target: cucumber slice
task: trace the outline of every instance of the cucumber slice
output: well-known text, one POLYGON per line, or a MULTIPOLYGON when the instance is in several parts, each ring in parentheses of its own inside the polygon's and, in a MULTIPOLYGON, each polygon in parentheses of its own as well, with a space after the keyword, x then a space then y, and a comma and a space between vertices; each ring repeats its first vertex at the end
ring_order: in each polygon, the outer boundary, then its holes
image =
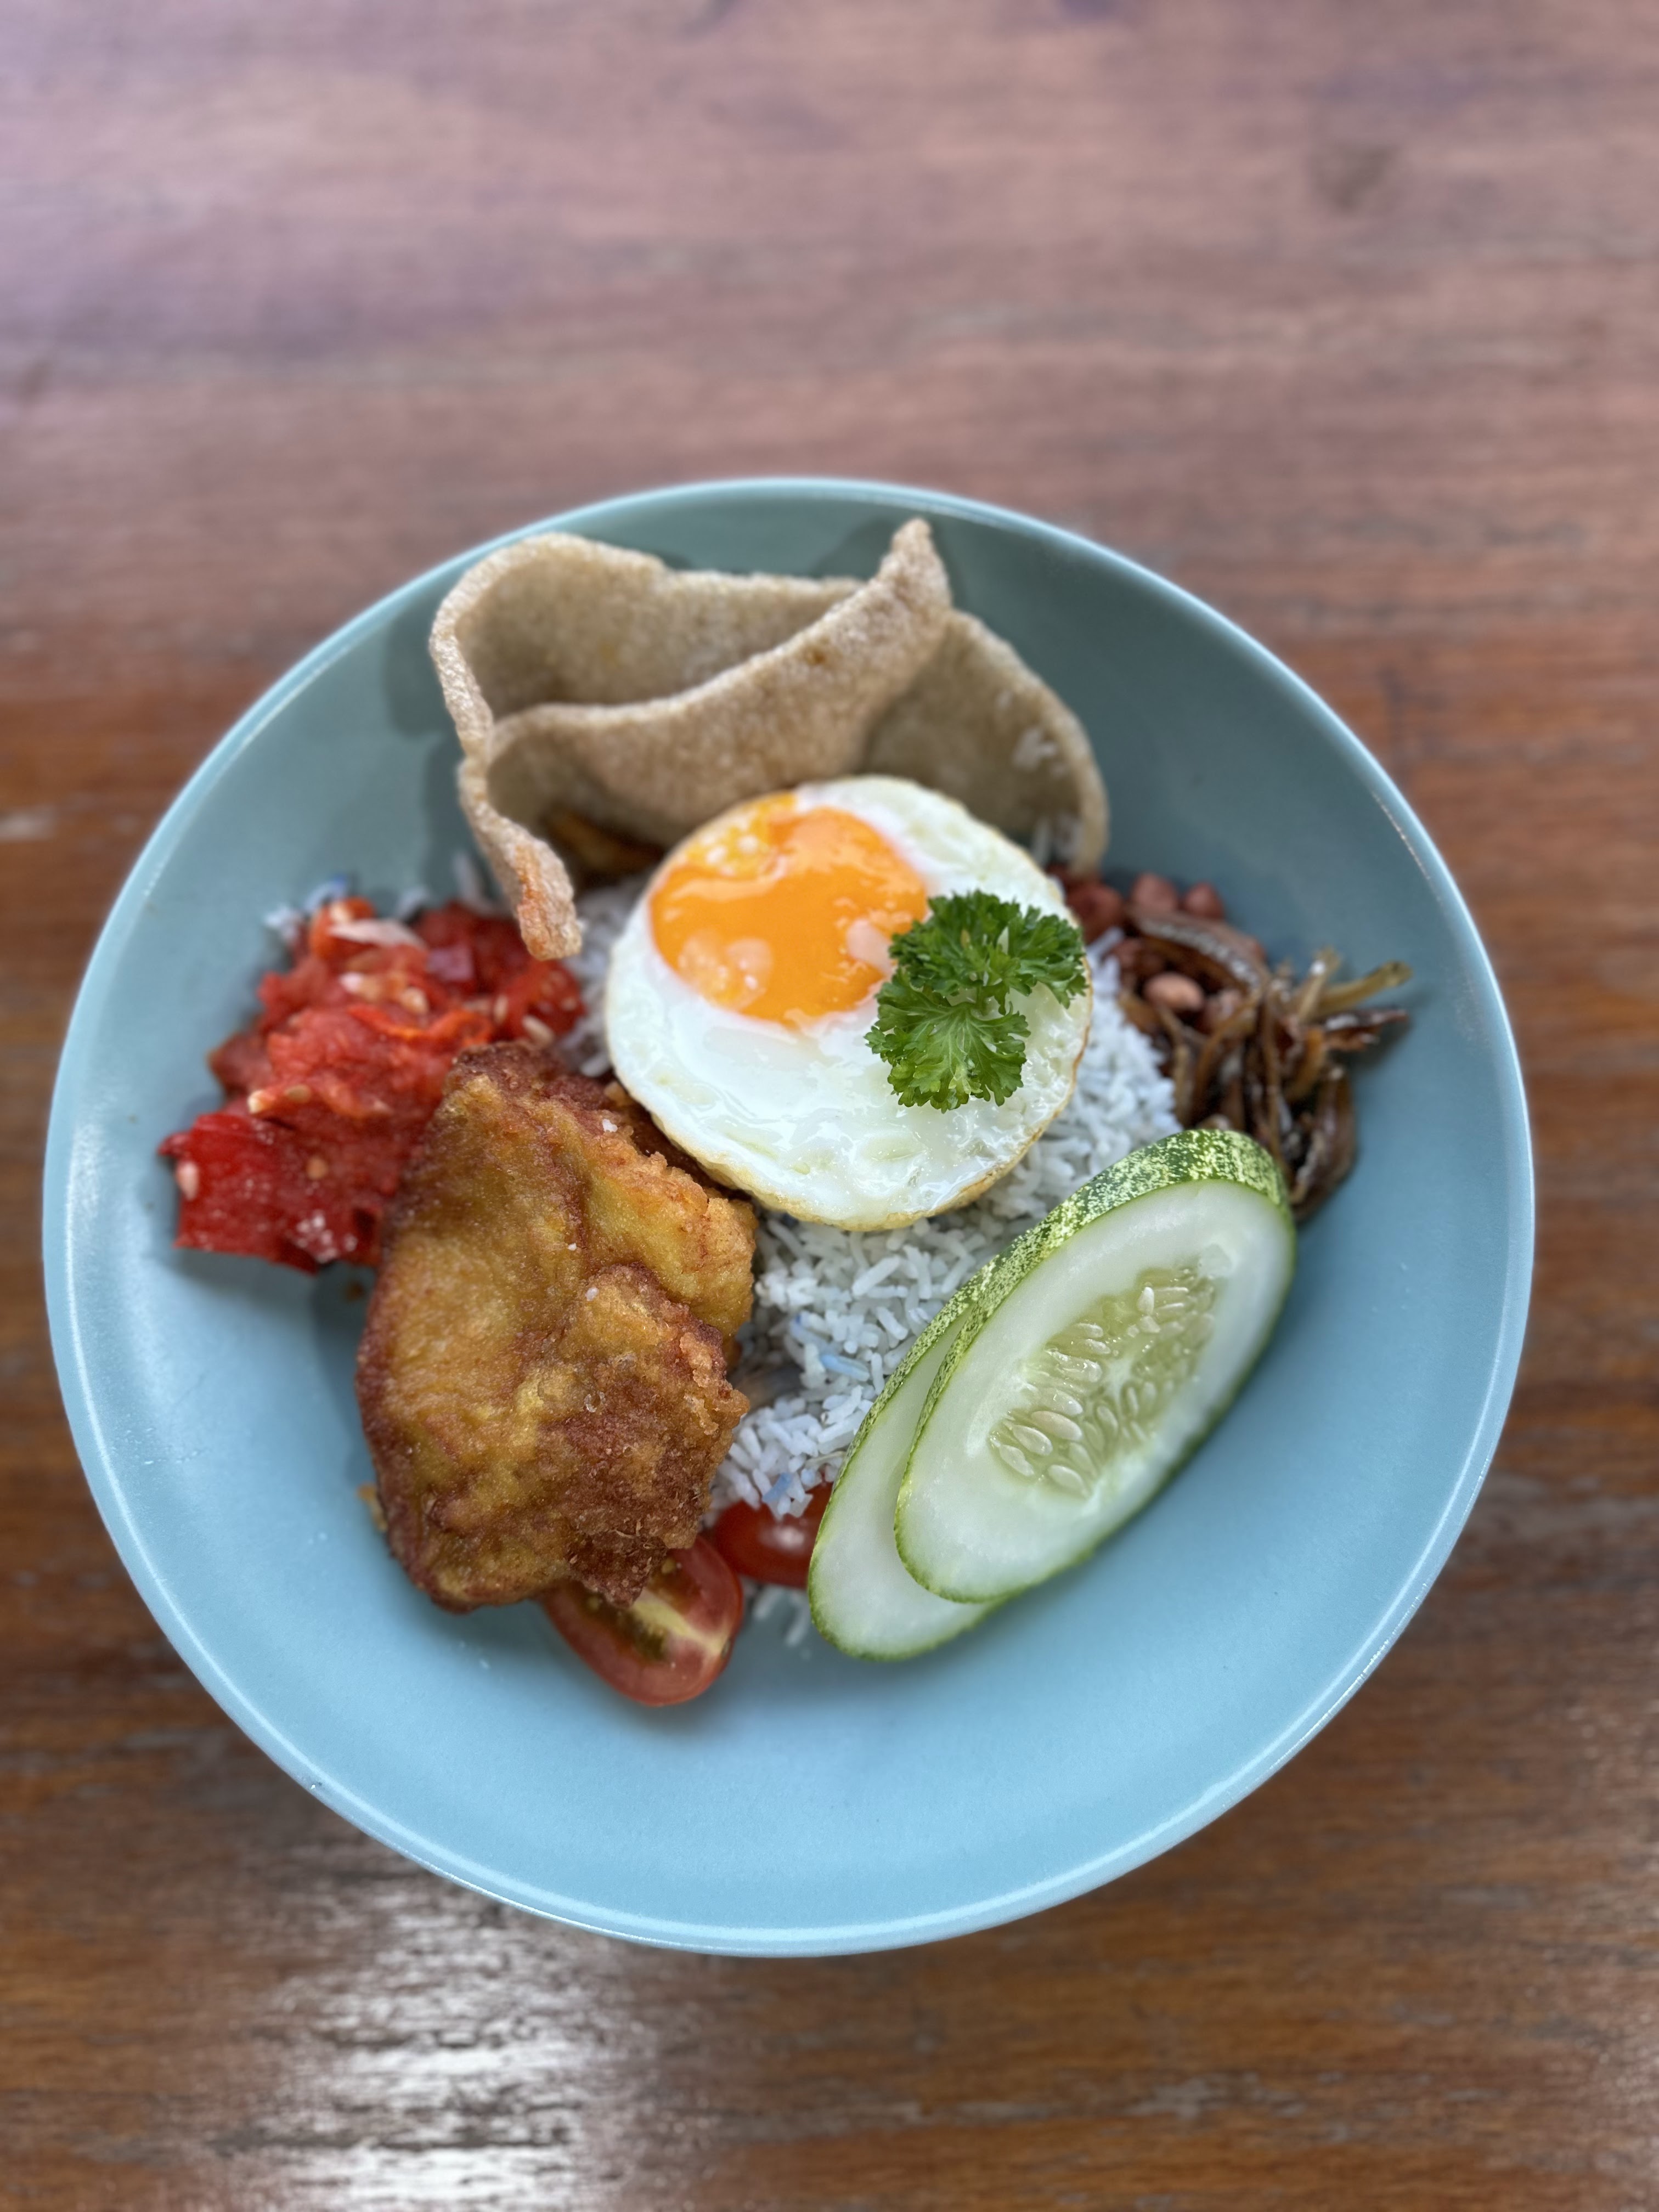
POLYGON ((933 1384, 988 1270, 981 1270, 940 1312, 916 1340, 864 1421, 836 1482, 812 1548, 807 1589, 814 1623, 828 1641, 854 1657, 893 1660, 916 1656, 975 1626, 990 1607, 956 1603, 932 1594, 911 1578, 900 1559, 894 1539, 894 1510, 911 1443, 933 1384))
POLYGON ((1294 1269, 1296 1238, 1282 1180, 1268 1153, 1234 1132, 1182 1132, 1143 1148, 1087 1183, 1001 1255, 938 1362, 899 1488, 896 1547, 908 1573, 941 1599, 979 1604, 998 1602, 1077 1562, 1147 1503, 1219 1419, 1272 1334, 1294 1269))

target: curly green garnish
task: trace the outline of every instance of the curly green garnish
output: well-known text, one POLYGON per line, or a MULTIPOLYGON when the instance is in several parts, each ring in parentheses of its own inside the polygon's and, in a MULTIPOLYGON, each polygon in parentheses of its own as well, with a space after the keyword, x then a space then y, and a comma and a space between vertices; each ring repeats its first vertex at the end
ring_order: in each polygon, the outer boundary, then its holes
POLYGON ((977 1097, 1001 1104, 1020 1086, 1029 1024, 1012 1001, 1044 987, 1063 1005, 1087 987, 1088 975, 1080 932, 1066 916, 1011 902, 981 890, 933 900, 925 919, 890 940, 895 970, 877 995, 877 1019, 865 1041, 888 1066, 890 1085, 902 1103, 952 1109, 977 1097))

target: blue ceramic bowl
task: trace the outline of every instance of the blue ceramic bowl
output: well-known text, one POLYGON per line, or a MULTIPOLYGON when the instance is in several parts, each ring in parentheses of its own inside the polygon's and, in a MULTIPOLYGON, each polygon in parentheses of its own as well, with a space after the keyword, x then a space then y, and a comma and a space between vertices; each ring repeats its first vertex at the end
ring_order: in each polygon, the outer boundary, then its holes
POLYGON ((782 1955, 897 1946, 1006 1921, 1106 1882, 1192 1833, 1267 1778, 1342 1705, 1400 1632, 1449 1552, 1493 1451, 1522 1340, 1533 1226, 1522 1083, 1492 971, 1446 868, 1395 787, 1356 739, 1299 681, 1218 615, 1124 559, 1029 519, 923 492, 811 480, 694 486, 592 507, 558 525, 692 566, 868 574, 901 519, 930 519, 959 601, 1004 633, 1079 714, 1097 743, 1113 801, 1113 865, 1212 879, 1277 955, 1335 942, 1358 967, 1399 956, 1413 966, 1413 1030, 1361 1075, 1361 1166, 1304 1235, 1299 1275, 1275 1341, 1235 1409, 1176 1484, 1096 1559, 938 1654, 900 1667, 864 1664, 752 1626, 714 1695, 668 1712, 629 1706, 573 1662, 533 1607, 446 1616, 392 1567, 356 1492, 369 1474, 350 1384, 362 1285, 171 1249, 175 1198, 155 1143, 216 1100, 203 1050, 246 1017, 252 981, 273 955, 260 915, 339 871, 380 898, 421 882, 447 891, 465 836, 452 797, 456 745, 425 651, 434 608, 475 551, 404 587, 317 649, 247 714, 188 783, 138 861, 97 947, 73 1018, 52 1113, 45 1210, 50 1315, 64 1396, 90 1486, 131 1574, 178 1651, 228 1714, 295 1779, 359 1826, 430 1868, 531 1911, 620 1936, 706 1950, 782 1955))

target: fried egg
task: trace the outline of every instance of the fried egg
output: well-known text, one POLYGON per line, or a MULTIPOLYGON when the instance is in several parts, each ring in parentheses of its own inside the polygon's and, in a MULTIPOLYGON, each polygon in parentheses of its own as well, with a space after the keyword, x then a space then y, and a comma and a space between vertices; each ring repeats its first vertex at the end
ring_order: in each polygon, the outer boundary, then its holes
POLYGON ((933 897, 977 889, 1042 911, 1065 912, 1061 890, 1024 852, 943 794, 897 778, 855 776, 797 787, 728 810, 682 842, 661 864, 624 927, 611 956, 604 1008, 609 1051, 618 1078, 673 1141, 717 1179, 796 1218, 863 1230, 898 1227, 966 1202, 1012 1168, 1069 1098, 1091 1014, 1086 989, 1063 1006, 1043 987, 1020 1002, 1030 1029, 1022 1084, 1003 1104, 975 1098, 956 1109, 902 1105, 867 1042, 893 935, 923 918, 933 897))

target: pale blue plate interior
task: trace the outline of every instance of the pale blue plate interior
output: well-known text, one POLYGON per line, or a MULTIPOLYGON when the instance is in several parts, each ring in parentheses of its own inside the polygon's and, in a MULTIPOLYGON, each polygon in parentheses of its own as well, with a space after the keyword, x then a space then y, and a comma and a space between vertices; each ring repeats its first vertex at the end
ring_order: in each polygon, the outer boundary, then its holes
POLYGON ((930 517, 960 601, 1003 631, 1081 714, 1097 745, 1114 803, 1113 865, 1212 878, 1272 949, 1299 957, 1333 940, 1356 963, 1410 961, 1414 1027, 1361 1079, 1362 1167, 1304 1237, 1297 1284, 1267 1358, 1222 1428, 1157 1504, 1095 1560, 927 1660, 871 1666, 753 1627, 715 1694, 678 1711, 645 1712, 611 1695, 566 1655, 533 1608, 447 1617, 391 1565, 356 1491, 369 1472, 352 1404, 351 1360, 363 1304, 337 1270, 319 1278, 171 1249, 173 1191, 155 1145, 216 1097, 202 1053, 246 1016, 252 981, 274 953, 260 915, 340 870, 383 897, 421 881, 444 893, 465 836, 452 796, 455 744, 424 649, 432 611, 473 553, 406 586, 310 655, 227 736, 171 809, 134 870, 98 946, 76 1010, 53 1105, 45 1205, 48 1293, 64 1397, 92 1488, 127 1566, 164 1630, 216 1699, 292 1775, 352 1821, 431 1867, 531 1910, 620 1935, 711 1950, 783 1954, 896 1945, 996 1923, 1084 1891, 1167 1849, 1258 1784, 1343 1703, 1398 1633, 1449 1553, 1493 1450, 1521 1342, 1532 1249, 1529 1162, 1521 1079, 1492 972, 1444 865, 1379 767, 1306 687, 1215 613, 1124 560, 1033 521, 926 493, 813 482, 699 486, 589 508, 560 525, 694 565, 866 574, 905 515, 930 517))

